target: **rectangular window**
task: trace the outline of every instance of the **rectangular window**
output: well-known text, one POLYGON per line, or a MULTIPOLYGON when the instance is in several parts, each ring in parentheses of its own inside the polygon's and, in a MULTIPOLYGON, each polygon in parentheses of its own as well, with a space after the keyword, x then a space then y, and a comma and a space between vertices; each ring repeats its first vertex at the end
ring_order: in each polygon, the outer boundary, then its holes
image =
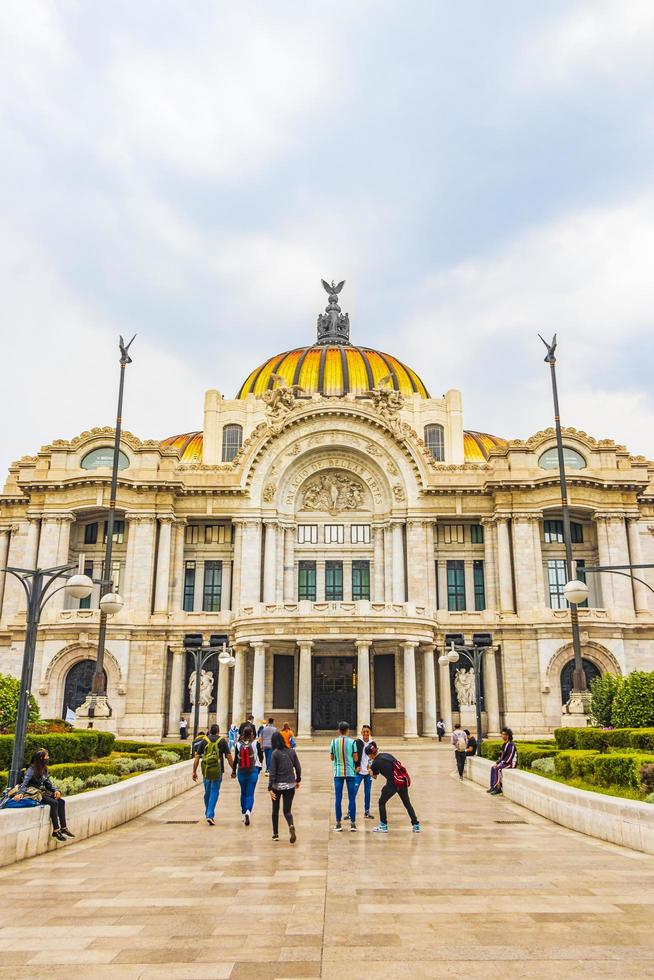
MULTIPOLYGON (((113 540, 113 544, 120 544, 124 543, 124 536, 125 522, 121 520, 114 521, 113 540)), ((108 522, 105 520, 103 528, 103 543, 106 543, 107 539, 107 530, 108 522)))
POLYGON ((375 654, 373 660, 374 682, 374 704, 376 709, 388 708, 392 709, 396 708, 395 654, 375 654))
MULTIPOLYGON (((92 596, 88 596, 79 600, 79 609, 90 609, 92 596)), ((91 578, 93 577, 93 562, 87 561, 84 564, 84 574, 91 578)), ((94 525, 86 525, 87 528, 94 525)), ((95 524, 97 534, 97 523, 96 526, 95 524)))
POLYGON ((226 541, 226 529, 224 524, 216 524, 214 525, 205 525, 204 530, 204 541, 208 544, 224 544, 226 541))
POLYGON ((273 658, 273 709, 278 710, 293 710, 294 704, 295 678, 295 661, 293 656, 275 654, 273 658))
POLYGON ((343 601, 343 563, 338 561, 327 561, 325 564, 325 601, 343 601))
POLYGON ((356 524, 351 525, 351 544, 366 544, 370 543, 371 537, 371 530, 370 525, 356 524))
POLYGON ((324 530, 324 536, 325 544, 344 544, 344 525, 325 525, 324 530))
POLYGON ((190 544, 199 544, 200 526, 196 524, 188 524, 185 529, 185 543, 190 544))
POLYGON ((548 577, 548 584, 551 608, 556 609, 563 609, 567 608, 567 603, 564 596, 563 590, 567 580, 566 569, 566 561, 563 559, 551 559, 547 561, 548 577))
POLYGON ((447 573, 448 611, 464 611, 466 608, 464 563, 463 560, 449 560, 447 563, 447 573))
POLYGON ((300 544, 317 544, 318 540, 318 525, 308 525, 302 524, 297 526, 298 542, 300 544))
POLYGON ((184 564, 184 577, 183 600, 183 610, 192 612, 194 608, 195 580, 196 568, 196 561, 186 561, 184 564))
POLYGON ((475 611, 483 611, 485 608, 485 594, 484 571, 484 562, 481 560, 474 560, 473 565, 474 595, 475 611))
POLYGON ((298 567, 298 599, 303 600, 316 601, 316 563, 311 561, 300 561, 298 567))
POLYGON ((482 524, 474 524, 470 526, 471 540, 471 544, 484 544, 484 530, 482 524))
POLYGON ((214 612, 219 612, 221 605, 222 561, 205 561, 204 566, 203 601, 203 611, 214 612))
MULTIPOLYGON (((544 537, 545 543, 564 543, 563 520, 544 520, 544 537)), ((571 542, 577 544, 583 543, 583 526, 577 522, 571 522, 571 542)))
POLYGON ((357 560, 352 562, 352 600, 370 600, 370 563, 367 561, 361 561, 357 560))
POLYGON ((84 530, 84 544, 96 544, 98 537, 98 522, 86 524, 84 530))
MULTIPOLYGON (((585 559, 578 559, 576 562, 576 578, 580 581, 585 583, 587 582, 585 570, 585 559)), ((589 600, 587 599, 582 602, 577 604, 579 608, 588 608, 589 604, 589 600)))
POLYGON ((440 527, 441 533, 441 539, 444 544, 464 544, 464 525, 460 524, 445 524, 440 527))
POLYGON ((120 592, 120 581, 121 565, 120 560, 113 560, 111 567, 111 576, 113 588, 115 592, 120 592))

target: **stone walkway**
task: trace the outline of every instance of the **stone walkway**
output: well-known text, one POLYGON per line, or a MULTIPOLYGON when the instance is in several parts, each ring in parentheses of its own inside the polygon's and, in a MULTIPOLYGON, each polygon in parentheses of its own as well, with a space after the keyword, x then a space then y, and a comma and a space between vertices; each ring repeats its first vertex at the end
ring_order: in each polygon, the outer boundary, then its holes
POLYGON ((294 808, 299 836, 296 846, 270 840, 270 802, 260 786, 252 827, 245 829, 239 821, 236 784, 227 780, 219 804, 216 829, 201 821, 200 791, 195 789, 121 828, 0 871, 0 976, 129 980, 136 977, 174 980, 266 980, 319 977, 329 980, 374 980, 410 974, 411 980, 426 978, 627 978, 654 977, 654 858, 576 835, 453 777, 450 750, 397 747, 413 778, 412 796, 423 826, 422 835, 413 835, 400 802, 394 799, 389 812, 392 832, 386 838, 371 834, 372 821, 359 821, 360 833, 331 834, 330 769, 323 750, 302 753, 306 777, 294 808))

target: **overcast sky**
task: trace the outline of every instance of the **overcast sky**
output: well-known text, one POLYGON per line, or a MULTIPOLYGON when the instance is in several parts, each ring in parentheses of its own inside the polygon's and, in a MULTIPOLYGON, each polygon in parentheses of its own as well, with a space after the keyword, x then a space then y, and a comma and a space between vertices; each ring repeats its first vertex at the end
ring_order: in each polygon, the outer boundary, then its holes
POLYGON ((393 353, 416 368, 434 396, 454 386, 463 391, 465 425, 508 437, 525 437, 552 423, 549 378, 537 332, 559 335, 559 378, 563 423, 623 442, 634 452, 654 456, 652 324, 654 313, 654 11, 652 0, 463 1, 234 2, 6 0, 0 5, 0 295, 2 350, 0 467, 56 438, 71 438, 88 427, 114 423, 118 334, 138 333, 127 381, 124 426, 145 439, 201 428, 203 391, 212 386, 233 397, 246 374, 268 355, 314 341, 316 316, 326 305, 319 278, 347 279, 341 306, 350 313, 353 341, 393 353))

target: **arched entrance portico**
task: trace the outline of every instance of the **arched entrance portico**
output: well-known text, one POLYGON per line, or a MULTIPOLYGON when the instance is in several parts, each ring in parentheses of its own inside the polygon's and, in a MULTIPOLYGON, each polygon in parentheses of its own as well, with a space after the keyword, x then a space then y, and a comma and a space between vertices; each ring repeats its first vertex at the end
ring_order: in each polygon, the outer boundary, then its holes
MULTIPOLYGON (((562 669, 560 677, 561 699, 562 704, 566 704, 569 700, 573 687, 574 659, 571 659, 562 669)), ((590 682, 596 678, 601 676, 601 672, 598 666, 592 661, 586 658, 582 658, 582 662, 587 688, 590 689, 590 682)))
MULTIPOLYGON (((75 711, 85 700, 91 689, 96 663, 94 659, 83 659, 74 664, 67 672, 64 685, 64 694, 60 717, 65 718, 67 711, 75 711)), ((107 681, 106 671, 103 671, 106 685, 107 681)))

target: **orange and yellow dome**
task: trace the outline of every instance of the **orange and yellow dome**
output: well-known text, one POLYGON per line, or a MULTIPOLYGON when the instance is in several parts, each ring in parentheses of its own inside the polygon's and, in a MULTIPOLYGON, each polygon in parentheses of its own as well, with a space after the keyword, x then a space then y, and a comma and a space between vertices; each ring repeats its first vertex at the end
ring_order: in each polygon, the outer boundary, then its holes
POLYGON ((426 388, 416 373, 393 356, 372 349, 350 345, 338 345, 334 344, 297 348, 270 358, 251 373, 240 389, 237 398, 244 399, 249 393, 259 397, 266 391, 273 388, 275 375, 283 378, 286 385, 300 385, 309 394, 318 393, 324 396, 342 396, 348 393, 362 394, 377 386, 382 379, 389 377, 392 388, 409 397, 416 393, 422 398, 430 398, 426 388))

